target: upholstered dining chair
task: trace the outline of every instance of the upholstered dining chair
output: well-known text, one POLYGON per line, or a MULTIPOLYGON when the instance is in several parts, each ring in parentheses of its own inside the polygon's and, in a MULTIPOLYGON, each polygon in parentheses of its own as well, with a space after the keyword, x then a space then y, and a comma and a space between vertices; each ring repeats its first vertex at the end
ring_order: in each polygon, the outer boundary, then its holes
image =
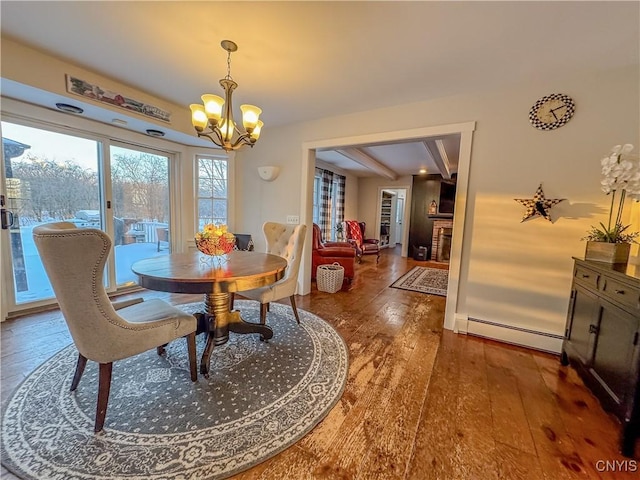
MULTIPOLYGON (((260 323, 265 324, 270 302, 285 298, 289 298, 294 315, 299 325, 300 321, 295 301, 295 292, 306 232, 306 225, 288 225, 272 222, 264 222, 263 231, 267 246, 266 253, 277 255, 286 259, 288 263, 284 278, 271 285, 252 290, 240 292, 241 296, 260 302, 260 323)), ((234 295, 231 295, 231 308, 233 308, 233 301, 234 295)))
POLYGON ((62 312, 78 352, 78 359, 70 391, 76 390, 88 360, 99 363, 98 395, 94 431, 98 432, 103 429, 109 397, 113 362, 142 353, 155 347, 160 354, 164 345, 177 338, 186 337, 187 341, 191 380, 197 381, 195 336, 196 318, 159 299, 144 301, 140 299, 112 303, 107 296, 103 281, 104 267, 112 245, 111 239, 101 230, 90 228, 78 228, 71 222, 58 222, 36 226, 33 231, 33 237, 62 312))
POLYGON ((249 251, 254 251, 254 243, 251 234, 234 234, 235 238, 235 243, 234 250, 249 251))

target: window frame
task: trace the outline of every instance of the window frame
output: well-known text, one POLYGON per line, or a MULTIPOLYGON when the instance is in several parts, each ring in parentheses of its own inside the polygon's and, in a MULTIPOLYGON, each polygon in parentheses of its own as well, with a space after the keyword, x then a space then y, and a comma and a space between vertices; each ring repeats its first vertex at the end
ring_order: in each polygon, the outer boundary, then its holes
MULTIPOLYGON (((216 200, 224 200, 226 203, 226 218, 224 222, 229 228, 232 228, 233 219, 232 212, 232 177, 233 173, 231 167, 232 163, 230 158, 226 155, 204 154, 196 154, 194 160, 194 196, 195 200, 194 211, 194 222, 195 232, 200 231, 202 227, 200 224, 201 218, 207 218, 200 215, 200 201, 203 199, 210 199, 212 202, 216 200), (226 197, 204 197, 200 195, 200 160, 221 161, 226 162, 226 179, 224 179, 226 183, 226 197)), ((205 223, 209 223, 207 220, 205 223)))
MULTIPOLYGON (((29 105, 3 98, 7 108, 0 113, 0 121, 22 126, 96 142, 98 151, 98 170, 101 211, 101 229, 113 239, 114 234, 113 221, 113 212, 109 205, 112 200, 112 184, 110 176, 111 172, 111 145, 168 157, 169 163, 169 189, 170 199, 169 210, 170 224, 173 225, 179 199, 179 174, 180 167, 178 161, 180 150, 163 141, 154 141, 149 144, 139 141, 135 132, 123 131, 116 127, 102 126, 102 131, 95 130, 84 118, 73 118, 66 123, 56 121, 62 114, 47 111, 38 106, 29 105)), ((3 241, 1 251, 3 270, 0 276, 0 289, 7 293, 0 299, 2 315, 0 321, 30 309, 47 307, 56 303, 55 298, 48 298, 18 303, 12 286, 13 268, 9 267, 12 262, 11 253, 3 241)), ((116 285, 115 258, 111 255, 105 266, 104 278, 107 294, 114 294, 139 289, 139 286, 116 285)), ((3 170, 0 180, 3 194, 5 179, 3 170)))
POLYGON ((320 195, 321 177, 322 176, 316 175, 314 176, 313 201, 312 212, 312 219, 313 223, 319 224, 319 213, 320 203, 319 199, 320 195))

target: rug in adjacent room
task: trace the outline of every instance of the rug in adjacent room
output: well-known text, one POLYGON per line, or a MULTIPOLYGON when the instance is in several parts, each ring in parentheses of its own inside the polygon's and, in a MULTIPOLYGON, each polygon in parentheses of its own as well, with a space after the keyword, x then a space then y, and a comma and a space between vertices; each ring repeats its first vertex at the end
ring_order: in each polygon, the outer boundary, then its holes
MULTIPOLYGON (((114 363, 111 392, 104 431, 99 434, 93 434, 97 391, 97 364, 90 361, 75 393, 69 390, 78 351, 71 344, 38 367, 15 391, 3 413, 1 451, 4 466, 22 479, 132 479, 197 480, 225 478, 260 463, 295 443, 323 419, 338 401, 345 386, 348 366, 348 352, 343 340, 331 326, 316 315, 299 309, 301 325, 297 324, 290 306, 271 303, 267 321, 274 331, 273 339, 262 343, 257 334, 239 335, 232 333, 228 344, 215 347, 212 354, 209 380, 200 375, 197 383, 190 382, 185 339, 178 339, 167 346, 165 356, 158 356, 154 350, 114 363)), ((259 303, 239 299, 235 305, 246 321, 259 322, 259 303)), ((200 303, 178 306, 189 312, 200 311, 200 303)), ((203 334, 197 339, 199 359, 206 341, 203 334)))
POLYGON ((418 266, 415 266, 407 273, 394 282, 390 287, 401 289, 442 296, 446 296, 447 292, 448 278, 448 270, 418 266))

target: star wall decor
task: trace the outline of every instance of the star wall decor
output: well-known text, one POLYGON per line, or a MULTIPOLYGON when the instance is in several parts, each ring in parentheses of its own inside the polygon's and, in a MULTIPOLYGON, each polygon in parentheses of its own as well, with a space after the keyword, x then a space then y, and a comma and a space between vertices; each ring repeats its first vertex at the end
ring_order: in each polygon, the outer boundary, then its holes
POLYGON ((532 199, 514 199, 519 203, 525 206, 527 209, 522 218, 521 223, 537 216, 540 216, 552 222, 549 212, 551 208, 565 199, 546 199, 542 187, 541 183, 532 199))

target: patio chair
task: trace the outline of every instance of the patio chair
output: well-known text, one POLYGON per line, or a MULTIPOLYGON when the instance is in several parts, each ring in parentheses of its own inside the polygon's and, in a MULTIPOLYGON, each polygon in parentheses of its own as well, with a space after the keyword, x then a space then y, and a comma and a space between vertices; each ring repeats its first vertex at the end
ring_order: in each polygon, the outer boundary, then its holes
POLYGON ((157 251, 160 252, 161 246, 161 242, 166 243, 168 249, 169 245, 169 229, 166 227, 157 227, 156 229, 157 241, 157 251))

